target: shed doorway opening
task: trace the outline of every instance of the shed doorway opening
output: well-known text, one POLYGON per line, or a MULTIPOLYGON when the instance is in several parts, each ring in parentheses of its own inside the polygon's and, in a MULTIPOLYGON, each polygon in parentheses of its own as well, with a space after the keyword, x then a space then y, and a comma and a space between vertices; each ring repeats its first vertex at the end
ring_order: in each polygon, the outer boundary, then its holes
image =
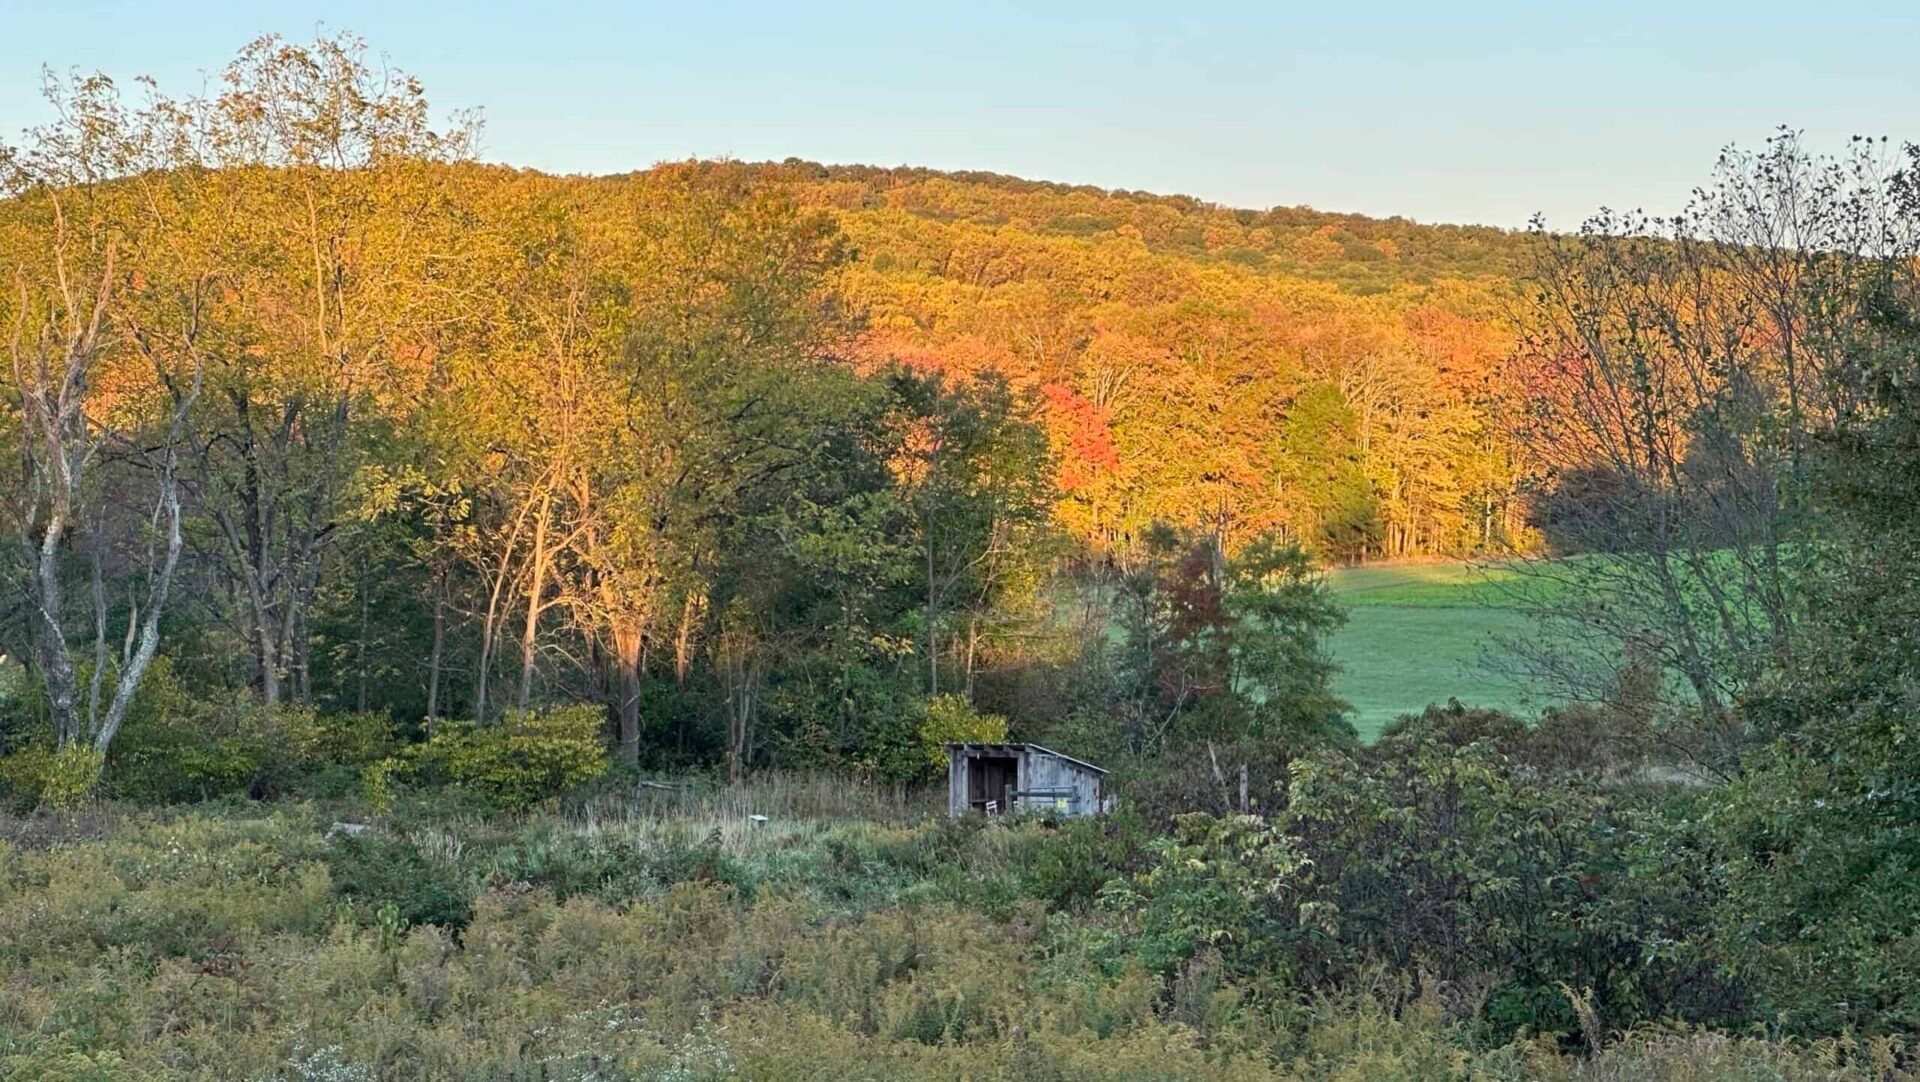
POLYGON ((1018 764, 1020 759, 1014 755, 980 755, 971 760, 968 773, 969 791, 969 805, 973 810, 989 814, 1003 813, 1009 810, 1009 792, 1019 790, 1018 764))

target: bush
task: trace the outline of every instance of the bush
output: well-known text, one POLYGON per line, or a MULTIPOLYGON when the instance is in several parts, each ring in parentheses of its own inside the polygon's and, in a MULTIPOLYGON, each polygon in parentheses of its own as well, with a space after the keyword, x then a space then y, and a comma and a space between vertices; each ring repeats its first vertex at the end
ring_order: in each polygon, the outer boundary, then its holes
POLYGON ((314 724, 310 707, 260 705, 245 691, 196 700, 177 685, 168 670, 157 684, 152 676, 161 668, 156 665, 142 691, 110 754, 105 773, 106 787, 116 796, 149 804, 197 800, 232 794, 264 796, 283 788, 300 762, 300 735, 314 724))
POLYGON ((195 695, 184 686, 170 661, 162 656, 149 669, 105 764, 103 783, 109 795, 144 803, 173 803, 241 794, 262 798, 284 791, 301 771, 337 762, 353 763, 353 738, 342 739, 340 732, 365 733, 372 730, 366 719, 323 717, 306 705, 259 703, 245 689, 195 695))
MULTIPOLYGON (((161 656, 151 665, 102 768, 95 773, 107 795, 143 803, 173 803, 240 794, 263 797, 283 791, 301 775, 334 767, 361 768, 394 754, 398 736, 390 720, 381 714, 320 714, 307 705, 261 705, 248 692, 237 690, 198 696, 188 691, 168 658, 161 656)), ((13 751, 0 773, 18 803, 39 803, 53 762, 46 741, 45 697, 36 683, 23 681, 0 706, 0 742, 13 751)))
POLYGON ((948 759, 942 745, 953 742, 997 743, 1006 741, 1008 734, 1008 722, 1005 717, 981 712, 963 695, 947 694, 928 699, 920 729, 921 743, 928 766, 936 771, 944 768, 948 759))
POLYGON ((548 710, 511 712, 498 725, 482 726, 467 722, 441 722, 425 744, 410 747, 401 758, 384 760, 369 771, 369 789, 377 804, 388 792, 389 778, 400 775, 458 787, 498 808, 524 810, 604 773, 611 763, 602 736, 604 713, 600 707, 581 705, 548 710))
POLYGON ((472 915, 471 891, 448 869, 425 858, 415 846, 403 841, 372 836, 335 838, 326 858, 335 895, 360 907, 363 916, 373 917, 385 906, 391 906, 399 921, 406 925, 436 925, 457 931, 465 927, 472 915))
MULTIPOLYGON (((1646 1018, 1702 1018, 1728 1009, 1733 999, 1711 968, 1678 950, 1711 905, 1711 885, 1690 877, 1685 866, 1658 860, 1666 845, 1640 845, 1645 823, 1658 824, 1658 811, 1632 789, 1606 786, 1587 776, 1549 774, 1502 755, 1491 740, 1465 740, 1468 733, 1426 723, 1405 726, 1373 747, 1299 761, 1280 823, 1307 862, 1297 886, 1333 915, 1337 947, 1324 964, 1351 974, 1381 964, 1410 978, 1423 972, 1459 988, 1478 985, 1487 997, 1482 1018, 1504 1036, 1525 1028, 1572 1031, 1579 1027, 1564 987, 1593 990, 1593 1007, 1607 1028, 1646 1018)), ((1503 732, 1501 718, 1457 718, 1468 731, 1503 732)))
POLYGON ((102 760, 91 746, 77 745, 57 751, 43 744, 35 744, 23 748, 0 760, 0 778, 17 803, 25 807, 42 806, 62 810, 72 810, 82 806, 93 796, 98 786, 102 760))
POLYGON ((897 782, 922 781, 944 771, 947 758, 942 744, 961 741, 998 742, 1007 740, 1008 724, 1006 717, 980 712, 965 696, 947 693, 903 709, 881 708, 888 710, 866 735, 859 765, 881 779, 897 782))
POLYGON ((1172 836, 1148 845, 1155 860, 1145 872, 1117 880, 1101 892, 1104 906, 1121 914, 1139 960, 1171 981, 1196 964, 1282 998, 1386 980, 1407 987, 1429 979, 1448 989, 1460 1017, 1475 1019, 1502 1040, 1524 1030, 1592 1034, 1652 1019, 1736 1023, 1748 1020, 1740 992, 1690 944, 1700 938, 1719 890, 1697 843, 1670 828, 1667 814, 1635 788, 1611 785, 1588 773, 1557 775, 1503 755, 1495 742, 1524 736, 1508 718, 1486 712, 1445 709, 1406 721, 1373 747, 1325 748, 1292 762, 1283 807, 1270 818, 1192 813, 1174 818, 1172 836))
POLYGON ((0 759, 0 785, 4 790, 10 804, 22 811, 38 806, 51 764, 53 748, 43 743, 21 745, 0 759))
POLYGON ((1054 828, 1041 819, 1035 828, 1015 832, 1008 841, 1008 862, 1015 870, 1021 894, 1042 900, 1056 909, 1083 909, 1094 905, 1105 885, 1129 870, 1145 843, 1143 827, 1138 817, 1125 812, 1108 818, 1066 820, 1054 828))
POLYGON ((310 767, 365 767, 394 755, 399 746, 398 734, 392 720, 385 713, 362 713, 319 714, 309 710, 289 717, 288 732, 300 763, 310 767))
POLYGON ((1244 978, 1288 979, 1294 967, 1288 946, 1303 934, 1303 918, 1313 920, 1315 910, 1303 900, 1297 885, 1306 863, 1292 842, 1259 816, 1237 815, 1220 818, 1194 812, 1175 821, 1175 835, 1150 842, 1153 864, 1140 875, 1112 881, 1101 891, 1101 906, 1122 916, 1133 940, 1129 948, 1150 971, 1170 976, 1205 951, 1216 952, 1231 973, 1244 978))
POLYGON ((1786 743, 1751 757, 1742 776, 1699 802, 1688 825, 1697 825, 1720 876, 1710 949, 1752 985, 1767 1017, 1795 1032, 1817 1034, 1848 1032, 1912 1033, 1920 1030, 1920 932, 1914 917, 1920 906, 1920 779, 1911 740, 1920 703, 1909 700, 1898 714, 1861 718, 1833 756, 1816 760, 1786 743))
POLYGON ((1113 769, 1113 785, 1156 831, 1171 830, 1175 818, 1190 811, 1206 811, 1222 816, 1243 810, 1266 815, 1278 810, 1289 781, 1292 762, 1329 745, 1344 746, 1353 742, 1341 736, 1316 733, 1297 733, 1216 744, 1202 741, 1171 745, 1158 755, 1122 754, 1105 762, 1113 769), (1249 808, 1238 808, 1240 771, 1246 771, 1249 808))

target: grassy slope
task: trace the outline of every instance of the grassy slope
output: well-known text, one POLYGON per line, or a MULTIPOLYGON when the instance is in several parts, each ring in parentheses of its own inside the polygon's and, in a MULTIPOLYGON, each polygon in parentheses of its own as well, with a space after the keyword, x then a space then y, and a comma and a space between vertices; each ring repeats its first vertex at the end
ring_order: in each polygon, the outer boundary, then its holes
POLYGON ((1462 562, 1432 562, 1336 569, 1328 574, 1331 587, 1348 610, 1349 622, 1332 638, 1332 653, 1344 670, 1336 680, 1336 691, 1354 707, 1353 720, 1364 738, 1370 738, 1395 717, 1455 698, 1470 705, 1494 706, 1527 714, 1543 706, 1506 679, 1490 673, 1480 663, 1486 653, 1497 648, 1494 636, 1526 633, 1530 625, 1522 615, 1502 606, 1496 571, 1490 572, 1462 562))

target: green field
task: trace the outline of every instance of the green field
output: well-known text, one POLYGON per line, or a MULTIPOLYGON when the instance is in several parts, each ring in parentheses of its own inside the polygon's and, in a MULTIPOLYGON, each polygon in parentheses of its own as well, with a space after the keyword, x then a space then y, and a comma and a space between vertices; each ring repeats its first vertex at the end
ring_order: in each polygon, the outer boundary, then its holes
POLYGON ((1328 573, 1329 584, 1349 613, 1346 625, 1331 638, 1331 653, 1343 670, 1335 681, 1336 692, 1353 706, 1352 718, 1362 737, 1370 739, 1394 718, 1455 697, 1469 705, 1493 706, 1528 715, 1543 705, 1509 680, 1485 669, 1482 658, 1497 647, 1494 637, 1527 632, 1528 619, 1504 605, 1498 580, 1503 574, 1460 562, 1426 562, 1337 569, 1328 573))

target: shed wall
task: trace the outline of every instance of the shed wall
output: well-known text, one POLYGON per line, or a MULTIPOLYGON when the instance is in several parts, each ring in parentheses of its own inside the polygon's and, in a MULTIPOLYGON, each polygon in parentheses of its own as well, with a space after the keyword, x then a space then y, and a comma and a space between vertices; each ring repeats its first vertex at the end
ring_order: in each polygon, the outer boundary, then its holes
POLYGON ((1027 790, 1053 788, 1072 788, 1075 794, 1067 814, 1075 816, 1088 816, 1098 814, 1100 807, 1100 775, 1056 756, 1042 752, 1030 750, 1025 755, 1021 787, 1027 790))
MULTIPOLYGON (((1051 753, 1029 747, 1020 752, 1018 788, 1023 791, 1070 788, 1074 794, 1064 814, 1076 817, 1100 815, 1103 810, 1102 774, 1051 753)), ((948 748, 949 814, 957 817, 970 812, 974 757, 982 753, 962 747, 948 748)), ((1040 810, 1045 804, 1037 800, 1029 804, 1030 810, 1040 810)))

